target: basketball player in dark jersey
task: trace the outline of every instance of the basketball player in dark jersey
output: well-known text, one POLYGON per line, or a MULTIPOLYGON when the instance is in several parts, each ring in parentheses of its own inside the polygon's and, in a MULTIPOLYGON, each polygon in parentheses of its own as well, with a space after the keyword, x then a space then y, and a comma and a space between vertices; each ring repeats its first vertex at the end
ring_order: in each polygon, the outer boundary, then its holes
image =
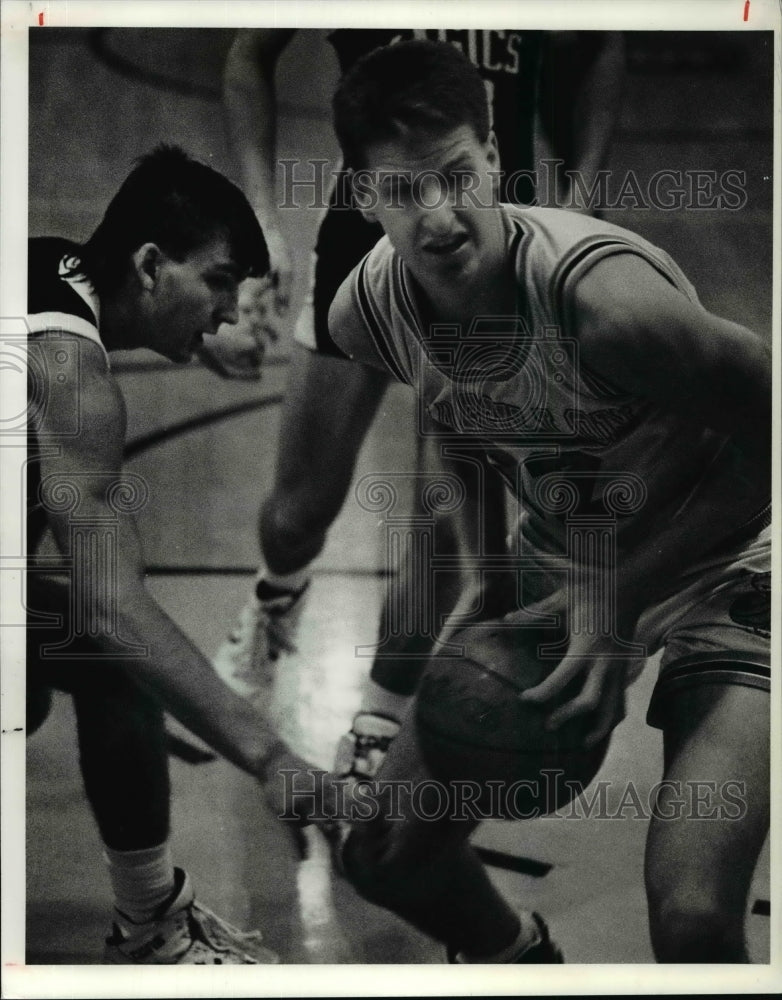
MULTIPOLYGON (((432 419, 454 438, 478 441, 502 471, 520 503, 519 542, 524 603, 503 619, 505 628, 528 626, 536 613, 557 614, 567 627, 567 653, 542 683, 520 696, 545 708, 551 729, 579 715, 587 726, 586 746, 599 744, 623 717, 625 690, 646 656, 663 651, 647 722, 663 731, 664 765, 647 838, 645 875, 652 942, 657 961, 747 963, 743 921, 754 868, 768 831, 770 803, 770 531, 772 388, 770 351, 760 335, 705 310, 682 271, 667 254, 629 231, 576 213, 499 203, 494 175, 500 160, 480 80, 470 63, 446 46, 410 43, 373 52, 342 80, 334 100, 335 125, 346 164, 361 173, 360 207, 386 234, 343 283, 330 309, 330 330, 347 355, 409 384, 432 419), (613 523, 614 547, 576 533, 579 524, 599 525, 613 523), (485 195, 478 205, 460 196, 457 176, 485 195), (474 328, 475 316, 506 321, 491 334, 474 328), (697 789, 705 783, 715 790, 707 821, 697 789), (447 353, 431 331, 454 330, 447 353), (402 208, 391 207, 387 184, 402 208), (529 580, 536 606, 526 602, 529 580)), ((472 825, 449 815, 438 823, 403 806, 404 820, 383 816, 385 785, 431 779, 420 750, 413 711, 389 749, 375 782, 364 785, 362 797, 381 810, 378 822, 357 821, 343 853, 346 872, 363 895, 404 917, 470 962, 513 962, 536 933, 496 892, 467 841, 472 825)))
POLYGON ((144 566, 132 514, 146 499, 146 483, 121 471, 127 414, 110 366, 110 352, 147 347, 174 361, 188 361, 204 335, 236 321, 238 285, 248 274, 263 275, 268 267, 267 249, 258 222, 241 192, 225 178, 174 148, 162 147, 141 160, 112 201, 100 225, 84 246, 49 237, 29 241, 28 313, 29 405, 27 628, 28 734, 44 724, 54 687, 72 695, 77 723, 80 763, 85 789, 100 831, 115 900, 114 926, 103 959, 108 964, 252 964, 277 962, 257 932, 244 934, 197 903, 189 876, 173 865, 169 840, 170 805, 164 708, 231 762, 264 783, 277 816, 283 807, 275 776, 278 767, 306 768, 305 762, 290 753, 260 713, 221 682, 206 659, 151 598, 144 587, 144 566), (60 554, 36 560, 45 529, 50 530, 60 554))
MULTIPOLYGON (((380 403, 388 378, 375 370, 348 364, 328 333, 327 312, 339 284, 383 233, 357 213, 342 175, 337 182, 317 239, 310 279, 311 294, 297 322, 290 377, 279 436, 275 483, 261 514, 260 537, 263 560, 255 593, 241 615, 238 629, 216 654, 215 667, 228 683, 250 696, 263 685, 267 658, 291 647, 312 562, 322 548, 329 528, 345 500, 361 443, 380 403)), ((446 41, 465 53, 483 77, 503 164, 502 192, 505 200, 528 202, 535 198, 534 170, 539 157, 554 157, 589 176, 602 165, 618 104, 623 64, 621 35, 613 33, 567 33, 512 30, 341 29, 327 32, 344 74, 362 54, 415 37, 446 41)), ((275 201, 274 78, 276 62, 294 34, 293 30, 239 31, 226 64, 226 109, 245 191, 263 225, 278 278, 278 305, 285 308, 290 286, 290 263, 281 233, 275 201)), ((368 758, 393 735, 416 680, 432 640, 408 629, 405 638, 392 636, 374 665, 353 732, 340 749, 340 767, 365 773, 373 768, 368 758)), ((497 476, 470 453, 449 466, 466 485, 467 502, 457 516, 438 518, 437 551, 469 553, 505 551, 504 493, 497 476)), ((475 580, 470 590, 458 573, 439 591, 433 621, 452 609, 459 593, 466 607, 484 605, 488 614, 492 607, 491 576, 475 580)), ((420 444, 419 466, 435 473, 444 461, 426 438, 420 444)), ((548 184, 544 197, 569 201, 569 192, 548 184)), ((552 180, 560 183, 564 172, 551 170, 552 180)))

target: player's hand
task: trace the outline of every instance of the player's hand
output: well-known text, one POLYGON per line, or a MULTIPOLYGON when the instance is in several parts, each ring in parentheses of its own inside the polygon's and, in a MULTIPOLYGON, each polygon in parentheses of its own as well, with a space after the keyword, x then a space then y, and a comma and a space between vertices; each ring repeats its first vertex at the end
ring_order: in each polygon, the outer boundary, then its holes
POLYGON ((284 750, 266 766, 265 794, 267 805, 289 831, 300 859, 304 860, 308 855, 308 845, 304 828, 314 824, 329 839, 338 827, 340 818, 345 814, 347 780, 337 775, 329 773, 315 767, 294 753, 284 750))
POLYGON ((264 354, 264 347, 249 333, 244 331, 238 326, 231 326, 224 324, 217 335, 205 335, 197 350, 198 357, 205 366, 226 378, 257 380, 261 378, 261 370, 264 354))
POLYGON ((554 731, 570 720, 582 715, 589 716, 590 725, 585 740, 585 748, 591 748, 605 738, 625 716, 625 693, 627 672, 631 662, 619 649, 603 637, 587 636, 574 636, 570 641, 566 655, 548 677, 535 687, 527 690, 519 696, 521 700, 543 705, 558 698, 566 687, 580 677, 577 693, 551 711, 546 720, 546 727, 554 731))

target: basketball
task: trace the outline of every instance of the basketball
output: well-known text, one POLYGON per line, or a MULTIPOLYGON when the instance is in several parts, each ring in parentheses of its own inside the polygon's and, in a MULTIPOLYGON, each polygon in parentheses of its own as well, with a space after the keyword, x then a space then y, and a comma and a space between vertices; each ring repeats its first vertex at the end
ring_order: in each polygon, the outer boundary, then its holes
POLYGON ((469 782, 481 787, 479 808, 495 818, 526 818, 550 813, 566 805, 590 784, 602 763, 609 743, 608 737, 590 750, 582 746, 591 724, 589 716, 572 719, 555 731, 544 730, 545 716, 574 693, 570 684, 555 701, 543 706, 519 701, 518 694, 542 681, 558 665, 559 659, 540 655, 540 647, 562 639, 562 633, 556 629, 510 626, 500 622, 464 629, 453 636, 450 642, 464 646, 462 657, 432 657, 421 680, 416 707, 416 722, 420 747, 425 762, 435 779, 445 782, 469 782))

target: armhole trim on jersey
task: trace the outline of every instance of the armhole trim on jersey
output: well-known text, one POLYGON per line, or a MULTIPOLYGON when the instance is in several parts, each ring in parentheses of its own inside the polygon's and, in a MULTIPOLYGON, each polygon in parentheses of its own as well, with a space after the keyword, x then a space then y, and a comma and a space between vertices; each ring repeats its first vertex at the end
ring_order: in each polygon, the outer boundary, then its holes
POLYGON ((579 242, 559 264, 552 275, 549 286, 549 303, 554 315, 562 316, 568 320, 570 310, 566 310, 566 297, 577 280, 601 260, 609 256, 625 253, 629 253, 646 261, 678 291, 691 298, 689 284, 684 282, 683 275, 679 274, 660 257, 632 241, 615 236, 608 237, 589 237, 579 242))
POLYGON ((29 335, 34 335, 49 332, 61 332, 78 336, 93 342, 101 349, 108 365, 109 361, 108 354, 95 326, 80 317, 68 313, 52 312, 29 314, 27 320, 29 335))
POLYGON ((368 254, 359 266, 355 284, 356 288, 358 307, 366 329, 369 334, 378 355, 388 369, 399 381, 410 384, 410 380, 401 369, 389 345, 387 335, 379 313, 367 288, 366 275, 366 269, 369 256, 368 254))
MULTIPOLYGON (((677 290, 689 298, 688 288, 683 286, 679 276, 659 258, 634 242, 614 236, 606 237, 589 237, 579 242, 559 264, 550 279, 548 295, 552 315, 560 317, 565 321, 564 335, 572 337, 572 308, 568 306, 569 296, 576 282, 597 263, 607 257, 624 253, 629 253, 646 261, 677 290)), ((598 393, 617 397, 626 396, 627 392, 589 369, 582 357, 579 362, 579 374, 587 386, 598 393)))
MULTIPOLYGON (((529 248, 531 244, 531 232, 525 229, 520 219, 509 219, 511 231, 508 247, 508 258, 513 260, 518 284, 523 283, 518 280, 518 276, 526 275, 526 262, 529 248)), ((530 336, 534 336, 530 297, 525 292, 523 304, 524 310, 520 317, 530 336)), ((518 295, 517 297, 517 311, 518 309, 518 295)))

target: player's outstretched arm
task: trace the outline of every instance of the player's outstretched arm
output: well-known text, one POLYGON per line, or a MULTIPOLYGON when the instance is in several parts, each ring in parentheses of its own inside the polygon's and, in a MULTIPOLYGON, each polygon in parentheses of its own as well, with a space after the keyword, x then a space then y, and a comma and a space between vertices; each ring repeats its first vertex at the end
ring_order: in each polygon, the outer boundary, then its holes
MULTIPOLYGON (((74 599, 91 616, 97 637, 109 656, 94 669, 124 669, 154 691, 167 711, 234 764, 264 782, 281 767, 306 768, 306 763, 292 753, 255 709, 221 682, 208 661, 149 595, 144 584, 144 567, 135 524, 131 514, 118 514, 109 502, 112 486, 122 490, 122 459, 126 420, 124 401, 99 347, 79 337, 73 351, 62 352, 63 338, 39 341, 43 353, 69 353, 69 371, 51 357, 49 368, 65 376, 61 383, 53 379, 33 387, 35 398, 47 401, 31 418, 42 450, 41 475, 45 496, 70 495, 77 498, 79 521, 97 537, 96 552, 112 545, 114 527, 118 535, 116 573, 107 580, 105 567, 98 558, 86 560, 74 582, 74 599), (146 647, 148 653, 129 659, 125 642, 146 647), (74 427, 74 414, 78 414, 80 432, 72 437, 60 433, 61 428, 74 427)), ((69 552, 70 515, 49 503, 46 515, 61 552, 69 552)), ((35 382, 38 369, 31 366, 30 375, 35 382)))
MULTIPOLYGON (((738 324, 716 316, 686 298, 641 258, 628 254, 602 261, 581 281, 573 302, 574 329, 585 365, 612 384, 707 429, 724 434, 734 467, 740 470, 736 490, 725 489, 724 472, 717 463, 701 472, 699 493, 711 501, 699 519, 672 518, 660 532, 632 550, 619 553, 616 582, 618 635, 631 636, 640 613, 678 576, 761 511, 770 498, 772 383, 770 349, 759 335, 738 324)), ((555 726, 582 712, 598 711, 595 738, 605 734, 620 713, 618 676, 627 666, 618 649, 606 649, 606 641, 572 636, 567 659, 540 685, 522 697, 542 703, 556 695, 579 673, 585 679, 578 696, 553 713, 549 721, 555 726)), ((590 591, 589 581, 572 578, 570 586, 587 595, 590 591)))

